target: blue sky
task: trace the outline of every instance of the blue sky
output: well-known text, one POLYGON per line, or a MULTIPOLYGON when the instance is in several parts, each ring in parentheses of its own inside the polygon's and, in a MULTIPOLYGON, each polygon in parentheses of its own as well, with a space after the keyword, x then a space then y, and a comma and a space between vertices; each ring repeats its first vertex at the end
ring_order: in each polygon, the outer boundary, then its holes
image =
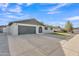
POLYGON ((67 21, 71 21, 73 23, 74 27, 79 27, 79 4, 75 3, 1 3, 0 6, 0 25, 5 25, 12 21, 22 20, 30 18, 36 18, 37 20, 42 22, 46 24, 54 25, 59 26, 57 25, 63 26, 67 21))

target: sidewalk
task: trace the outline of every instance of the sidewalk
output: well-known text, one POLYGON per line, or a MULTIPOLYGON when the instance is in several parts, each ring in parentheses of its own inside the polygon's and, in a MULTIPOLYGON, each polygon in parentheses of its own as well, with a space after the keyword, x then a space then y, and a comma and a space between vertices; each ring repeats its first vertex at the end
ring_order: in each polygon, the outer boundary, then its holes
POLYGON ((79 56, 79 34, 75 36, 66 43, 63 47, 64 52, 66 56, 79 56))
POLYGON ((9 56, 10 54, 9 53, 8 40, 7 36, 3 33, 0 33, 0 56, 9 56))

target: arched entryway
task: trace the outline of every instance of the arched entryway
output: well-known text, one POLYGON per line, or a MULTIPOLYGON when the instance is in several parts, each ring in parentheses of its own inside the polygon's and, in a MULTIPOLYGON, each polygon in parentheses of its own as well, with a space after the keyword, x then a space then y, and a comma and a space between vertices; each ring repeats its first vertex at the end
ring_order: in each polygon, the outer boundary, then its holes
POLYGON ((42 33, 42 27, 39 27, 39 33, 42 33))

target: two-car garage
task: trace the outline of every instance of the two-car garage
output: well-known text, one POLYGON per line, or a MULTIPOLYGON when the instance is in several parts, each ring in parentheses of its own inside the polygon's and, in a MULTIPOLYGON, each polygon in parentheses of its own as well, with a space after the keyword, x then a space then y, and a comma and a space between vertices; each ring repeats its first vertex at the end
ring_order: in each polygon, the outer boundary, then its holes
POLYGON ((18 28, 18 35, 25 34, 36 34, 36 27, 32 26, 25 26, 19 25, 18 28))

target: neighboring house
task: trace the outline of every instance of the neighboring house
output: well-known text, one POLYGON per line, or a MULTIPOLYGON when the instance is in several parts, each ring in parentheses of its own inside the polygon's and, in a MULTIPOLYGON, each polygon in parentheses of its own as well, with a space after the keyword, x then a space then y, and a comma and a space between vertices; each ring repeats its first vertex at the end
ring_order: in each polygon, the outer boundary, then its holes
POLYGON ((74 33, 78 33, 79 35, 79 28, 74 28, 73 31, 74 33))
POLYGON ((6 28, 6 26, 0 26, 0 33, 3 33, 4 32, 4 28, 6 28))
POLYGON ((62 30, 62 28, 58 26, 54 26, 56 27, 53 27, 53 31, 56 32, 58 32, 62 30))
POLYGON ((45 33, 49 33, 53 31, 52 29, 44 25, 40 22, 35 19, 25 19, 27 20, 16 21, 12 22, 11 21, 7 27, 7 29, 6 29, 8 34, 16 35, 27 34, 36 34, 45 33))

